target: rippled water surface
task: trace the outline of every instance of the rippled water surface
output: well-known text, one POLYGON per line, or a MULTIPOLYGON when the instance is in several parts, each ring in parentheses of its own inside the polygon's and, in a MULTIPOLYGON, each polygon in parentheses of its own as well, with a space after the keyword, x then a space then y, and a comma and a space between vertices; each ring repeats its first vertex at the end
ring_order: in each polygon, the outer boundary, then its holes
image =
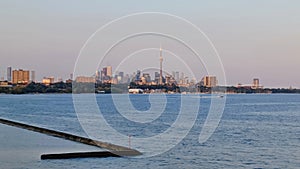
MULTIPOLYGON (((162 154, 156 156, 145 158, 94 158, 59 160, 40 160, 40 155, 44 153, 51 153, 85 151, 96 151, 100 149, 76 143, 0 124, 0 168, 119 168, 245 168, 299 168, 300 164, 300 95, 276 94, 269 95, 227 95, 225 109, 220 123, 217 129, 210 139, 202 144, 197 141, 210 106, 210 95, 201 95, 199 112, 195 124, 186 137, 172 149, 162 154)), ((0 95, 0 117, 29 124, 66 132, 78 135, 87 136, 81 127, 75 112, 71 95, 65 94, 50 94, 48 95, 0 95)), ((167 103, 161 116, 148 125, 140 123, 129 121, 118 112, 113 103, 111 95, 96 95, 99 107, 109 125, 124 135, 128 134, 138 138, 145 138, 154 136, 167 130, 175 121, 180 112, 181 95, 166 95, 167 103)), ((151 106, 148 95, 130 95, 130 99, 135 109, 146 112, 151 106)), ((162 141, 162 145, 167 144, 162 141)))

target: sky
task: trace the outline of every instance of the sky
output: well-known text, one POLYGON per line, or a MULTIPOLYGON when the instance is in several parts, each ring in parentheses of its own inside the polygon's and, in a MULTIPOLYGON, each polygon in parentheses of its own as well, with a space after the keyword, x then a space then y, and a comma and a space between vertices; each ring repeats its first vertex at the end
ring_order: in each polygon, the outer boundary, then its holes
MULTIPOLYGON (((67 79, 73 70, 80 51, 91 35, 101 27, 111 21, 123 16, 139 12, 161 12, 179 16, 186 19, 201 29, 210 40, 218 52, 225 71, 227 85, 251 84, 253 78, 259 78, 262 85, 266 87, 295 87, 300 88, 300 80, 299 76, 300 68, 300 13, 299 9, 300 1, 296 0, 260 0, 244 1, 238 0, 216 1, 203 1, 199 0, 184 2, 186 1, 172 0, 160 1, 156 0, 150 1, 131 0, 127 1, 97 1, 71 0, 49 1, 29 0, 25 1, 17 0, 0 0, 0 77, 5 76, 7 66, 11 66, 15 69, 21 68, 36 71, 36 79, 40 80, 45 76, 67 79)), ((136 67, 123 65, 125 71, 133 71, 136 67)), ((177 65, 174 60, 166 60, 167 66, 177 65)), ((114 64, 115 60, 111 59, 104 64, 114 64)), ((111 33, 102 38, 110 39, 111 33)), ((154 25, 164 23, 152 21, 154 25)), ((202 66, 198 64, 190 67, 202 66)), ((172 51, 171 47, 167 50, 172 51)))

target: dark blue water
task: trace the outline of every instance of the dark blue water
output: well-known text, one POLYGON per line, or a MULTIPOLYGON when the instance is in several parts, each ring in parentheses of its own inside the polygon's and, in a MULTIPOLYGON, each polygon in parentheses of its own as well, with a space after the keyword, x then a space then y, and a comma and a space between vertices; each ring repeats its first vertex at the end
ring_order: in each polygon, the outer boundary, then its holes
MULTIPOLYGON (((199 144, 198 139, 210 105, 210 97, 206 95, 200 98, 200 109, 195 124, 186 137, 178 144, 170 150, 156 156, 144 158, 97 158, 58 160, 40 160, 40 155, 44 153, 50 153, 100 150, 96 148, 83 145, 4 125, 0 125, 0 168, 122 168, 222 168, 299 168, 300 164, 300 95, 274 94, 270 95, 227 95, 224 113, 217 129, 211 137, 205 143, 199 144)), ((73 106, 72 95, 65 94, 59 95, 0 95, 0 117, 30 124, 80 135, 87 136, 79 123, 73 106)), ((97 95, 97 101, 105 119, 116 131, 125 135, 129 134, 138 138, 147 138, 166 131, 176 120, 180 110, 181 95, 166 95, 167 103, 163 113, 151 123, 140 123, 128 120, 119 113, 114 106, 110 95, 97 95)), ((146 112, 151 106, 148 95, 130 95, 130 99, 137 110, 146 112)))

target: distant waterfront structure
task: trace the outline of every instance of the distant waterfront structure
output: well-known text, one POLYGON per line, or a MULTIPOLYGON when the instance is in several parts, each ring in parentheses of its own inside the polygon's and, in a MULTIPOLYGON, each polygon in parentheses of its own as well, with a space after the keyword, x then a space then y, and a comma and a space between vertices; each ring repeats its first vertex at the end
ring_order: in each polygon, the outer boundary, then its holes
POLYGON ((175 77, 174 77, 177 83, 179 82, 179 72, 177 70, 175 73, 175 77))
POLYGON ((46 85, 49 85, 54 83, 54 77, 45 77, 42 79, 42 83, 46 85))
POLYGON ((128 93, 129 92, 131 94, 137 94, 145 92, 141 89, 129 89, 128 93))
POLYGON ((165 76, 165 82, 166 84, 170 84, 171 80, 171 78, 172 76, 168 74, 166 75, 165 76))
POLYGON ((117 78, 113 77, 115 78, 111 78, 110 83, 113 84, 118 84, 119 83, 117 78))
POLYGON ((11 88, 12 86, 10 82, 6 81, 0 81, 0 89, 2 87, 6 87, 11 88))
POLYGON ((7 70, 7 81, 10 82, 12 81, 12 67, 8 67, 7 70))
POLYGON ((123 77, 123 83, 129 83, 130 81, 130 76, 131 75, 127 74, 123 77))
POLYGON ((107 67, 104 67, 101 72, 101 79, 102 81, 106 79, 105 78, 107 77, 107 67))
POLYGON ((159 72, 155 72, 154 75, 154 80, 158 85, 159 83, 159 81, 160 77, 159 72))
POLYGON ((36 81, 35 76, 35 71, 31 71, 31 82, 35 82, 36 81))
POLYGON ((111 78, 112 76, 112 66, 107 66, 107 76, 111 78))
POLYGON ((75 81, 78 83, 95 83, 96 82, 94 77, 79 76, 75 78, 77 79, 75 81))
POLYGON ((151 81, 151 77, 149 73, 143 73, 142 77, 144 77, 146 82, 146 83, 150 83, 151 81))
POLYGON ((172 77, 176 78, 175 77, 176 75, 175 71, 172 71, 172 77))
POLYGON ((104 67, 100 73, 100 77, 99 80, 103 82, 101 83, 111 83, 111 79, 113 78, 112 75, 112 66, 108 66, 104 67))
POLYGON ((101 72, 98 70, 96 70, 95 75, 95 79, 96 81, 100 81, 101 79, 101 72))
POLYGON ((119 72, 118 74, 122 79, 124 76, 124 72, 119 72))
POLYGON ((239 84, 235 87, 240 88, 256 89, 261 89, 265 88, 261 85, 260 84, 260 80, 258 78, 254 78, 252 82, 252 84, 245 84, 237 83, 239 84))
POLYGON ((135 82, 139 82, 141 79, 141 71, 139 70, 138 69, 135 75, 135 77, 133 81, 135 82))
POLYGON ((205 76, 205 78, 204 76, 202 80, 203 86, 208 87, 216 87, 217 85, 217 80, 216 76, 205 76))
POLYGON ((180 81, 182 81, 178 83, 183 83, 184 79, 184 72, 181 72, 181 74, 179 80, 180 81))
POLYGON ((159 84, 162 85, 163 83, 163 78, 162 71, 163 73, 162 66, 163 59, 162 54, 162 49, 160 46, 160 71, 159 84))
POLYGON ((120 83, 124 83, 124 72, 119 72, 116 78, 117 78, 119 84, 120 83))
POLYGON ((254 78, 253 81, 251 88, 254 89, 263 89, 264 88, 261 84, 260 86, 260 82, 258 78, 254 78))
POLYGON ((29 72, 28 70, 24 70, 21 69, 17 70, 13 70, 12 73, 13 77, 12 78, 12 83, 15 84, 25 84, 29 83, 29 72))
POLYGON ((258 78, 254 78, 253 81, 252 88, 255 89, 259 88, 260 87, 259 84, 259 79, 258 78))

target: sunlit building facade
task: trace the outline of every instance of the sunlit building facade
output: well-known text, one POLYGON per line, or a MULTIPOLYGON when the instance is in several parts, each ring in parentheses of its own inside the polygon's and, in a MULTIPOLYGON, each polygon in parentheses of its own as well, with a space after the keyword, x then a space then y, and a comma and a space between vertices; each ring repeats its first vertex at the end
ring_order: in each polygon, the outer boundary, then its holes
POLYGON ((13 70, 12 73, 12 83, 15 84, 25 84, 29 83, 29 72, 28 70, 24 70, 21 69, 17 70, 13 70))

